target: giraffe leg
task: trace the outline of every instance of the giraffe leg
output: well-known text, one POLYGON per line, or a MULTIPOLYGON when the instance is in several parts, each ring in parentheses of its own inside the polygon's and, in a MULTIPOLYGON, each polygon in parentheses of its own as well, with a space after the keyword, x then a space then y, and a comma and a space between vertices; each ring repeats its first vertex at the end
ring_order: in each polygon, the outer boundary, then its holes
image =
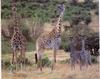
POLYGON ((13 51, 12 58, 12 64, 16 64, 16 51, 13 51))
POLYGON ((36 64, 37 66, 37 70, 39 67, 39 59, 38 50, 36 53, 37 57, 37 61, 38 60, 36 64))
POLYGON ((12 57, 12 64, 14 64, 15 58, 15 52, 13 52, 12 57))
POLYGON ((42 72, 42 57, 40 55, 40 69, 42 72))
POLYGON ((16 70, 16 68, 17 60, 16 62, 17 57, 16 50, 13 50, 12 59, 12 65, 11 70, 16 70))
POLYGON ((17 51, 15 51, 15 59, 14 64, 15 62, 15 70, 17 70, 17 51))
POLYGON ((75 62, 74 58, 71 58, 71 69, 74 70, 75 70, 75 62))
POLYGON ((54 63, 56 63, 56 55, 57 51, 58 50, 54 49, 54 63))
POLYGON ((54 54, 53 52, 54 56, 54 60, 52 64, 51 69, 52 71, 54 68, 54 66, 56 62, 56 54, 57 50, 55 48, 54 50, 54 54))
POLYGON ((42 72, 42 59, 40 55, 38 59, 37 68, 39 68, 42 72))
POLYGON ((40 69, 41 72, 42 70, 42 52, 39 51, 38 54, 38 61, 37 65, 40 69))
POLYGON ((24 53, 22 49, 20 51, 20 56, 21 64, 20 62, 21 70, 22 70, 24 62, 24 53))
POLYGON ((15 54, 14 58, 14 62, 16 65, 17 61, 17 51, 15 51, 14 54, 15 54))
POLYGON ((23 52, 23 63, 25 69, 25 60, 26 62, 25 50, 23 52))

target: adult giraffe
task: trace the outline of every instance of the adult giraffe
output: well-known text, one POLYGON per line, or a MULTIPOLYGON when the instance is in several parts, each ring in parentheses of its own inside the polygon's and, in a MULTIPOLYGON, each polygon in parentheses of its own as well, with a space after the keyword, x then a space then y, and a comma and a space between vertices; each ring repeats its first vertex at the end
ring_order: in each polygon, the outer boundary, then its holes
POLYGON ((90 52, 87 48, 86 50, 85 43, 85 39, 82 35, 80 39, 79 35, 77 38, 76 36, 76 39, 72 37, 70 39, 70 53, 71 67, 73 69, 75 69, 75 64, 79 62, 80 67, 81 71, 83 66, 89 67, 87 66, 90 65, 91 65, 91 57, 90 52))
POLYGON ((64 4, 62 4, 58 6, 58 11, 59 9, 60 14, 58 18, 56 26, 48 33, 46 35, 45 33, 40 35, 36 42, 36 50, 38 62, 38 65, 41 71, 42 71, 42 60, 44 49, 53 49, 54 53, 54 64, 56 61, 56 55, 57 51, 59 48, 61 41, 61 20, 62 20, 65 9, 65 8, 64 4))
POLYGON ((26 44, 26 39, 23 35, 20 29, 19 20, 19 18, 17 14, 16 4, 16 0, 12 0, 12 17, 14 24, 13 26, 14 30, 12 37, 10 41, 11 42, 11 46, 13 53, 12 60, 12 64, 18 64, 16 63, 20 61, 19 60, 20 60, 21 63, 26 61, 24 60, 25 58, 26 44), (18 57, 18 53, 20 53, 20 57, 19 59, 18 61, 17 55, 18 57))

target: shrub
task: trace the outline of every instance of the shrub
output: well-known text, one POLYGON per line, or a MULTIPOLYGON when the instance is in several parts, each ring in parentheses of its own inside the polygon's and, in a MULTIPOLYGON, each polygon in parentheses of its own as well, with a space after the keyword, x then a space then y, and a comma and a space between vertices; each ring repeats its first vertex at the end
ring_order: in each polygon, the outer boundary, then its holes
POLYGON ((85 23, 88 25, 91 21, 91 17, 86 17, 85 19, 85 23))
POLYGON ((91 33, 90 35, 86 37, 86 44, 90 50, 94 49, 94 54, 93 51, 91 51, 92 55, 97 56, 99 55, 99 51, 98 53, 99 47, 99 33, 91 33))
POLYGON ((60 49, 62 49, 67 52, 69 48, 68 43, 68 39, 67 35, 68 37, 67 32, 63 32, 61 38, 61 42, 62 40, 60 47, 60 49))
MULTIPOLYGON (((27 41, 32 41, 32 38, 30 36, 29 29, 23 29, 22 32, 25 37, 27 41)), ((25 28, 25 27, 24 26, 24 28, 25 28)))
POLYGON ((42 66, 45 67, 49 67, 51 64, 51 62, 48 57, 44 57, 42 60, 42 66))
POLYGON ((3 68, 7 68, 12 64, 8 61, 3 61, 2 59, 2 66, 3 68))
POLYGON ((9 53, 13 52, 11 50, 10 41, 9 41, 5 38, 2 36, 2 45, 1 43, 2 49, 2 54, 9 53))
POLYGON ((97 7, 98 3, 95 3, 91 1, 86 0, 88 1, 84 3, 83 7, 90 10, 91 9, 95 9, 97 7))
POLYGON ((97 64, 95 63, 99 63, 98 58, 97 60, 97 56, 91 56, 91 59, 92 63, 97 64))

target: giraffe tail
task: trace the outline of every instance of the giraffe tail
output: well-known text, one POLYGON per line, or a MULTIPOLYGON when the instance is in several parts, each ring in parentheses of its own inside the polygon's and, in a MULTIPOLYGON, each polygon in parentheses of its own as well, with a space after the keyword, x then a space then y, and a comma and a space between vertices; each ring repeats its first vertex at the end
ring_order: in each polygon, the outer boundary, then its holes
POLYGON ((37 54, 38 53, 35 53, 35 61, 36 65, 38 61, 37 54))

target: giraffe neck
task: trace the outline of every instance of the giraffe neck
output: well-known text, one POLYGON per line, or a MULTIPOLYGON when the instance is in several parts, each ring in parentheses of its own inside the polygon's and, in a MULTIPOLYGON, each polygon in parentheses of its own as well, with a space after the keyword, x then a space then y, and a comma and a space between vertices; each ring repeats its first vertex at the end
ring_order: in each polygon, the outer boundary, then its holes
POLYGON ((60 14, 58 18, 56 27, 60 27, 61 26, 61 22, 64 14, 65 8, 63 4, 63 10, 64 11, 60 12, 60 14))
POLYGON ((14 22, 14 33, 19 33, 20 32, 19 27, 20 19, 17 13, 17 6, 16 8, 17 5, 16 0, 12 0, 12 18, 14 22))
POLYGON ((12 18, 14 22, 14 26, 18 26, 19 22, 19 17, 17 11, 17 5, 16 0, 12 0, 12 18))
POLYGON ((85 39, 82 39, 82 50, 85 50, 85 39))
POLYGON ((16 9, 17 4, 16 4, 15 0, 12 0, 12 15, 14 20, 17 14, 17 7, 16 9))

